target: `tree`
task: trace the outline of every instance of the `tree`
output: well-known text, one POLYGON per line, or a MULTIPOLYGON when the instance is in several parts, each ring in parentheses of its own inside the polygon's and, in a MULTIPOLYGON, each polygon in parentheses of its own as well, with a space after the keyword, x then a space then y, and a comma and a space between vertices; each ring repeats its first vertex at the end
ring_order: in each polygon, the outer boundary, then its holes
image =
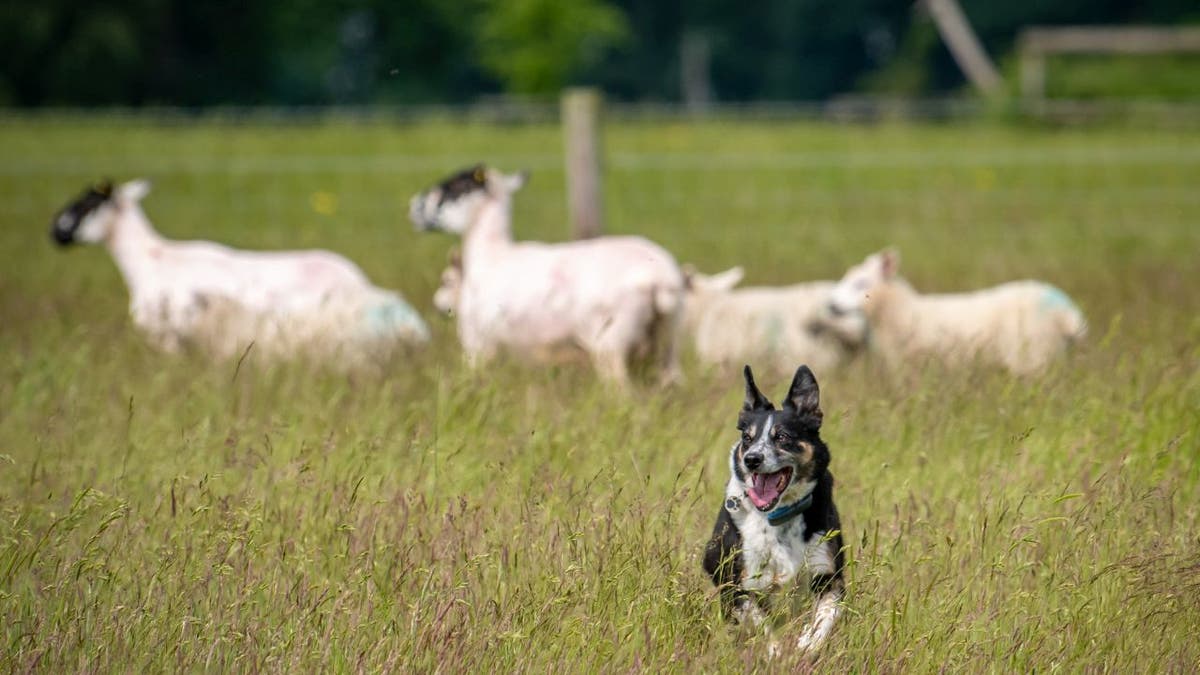
POLYGON ((600 0, 493 0, 487 5, 480 24, 478 46, 482 67, 497 76, 511 93, 531 95, 551 95, 557 93, 576 72, 599 62, 610 48, 623 42, 630 34, 624 13, 600 0))

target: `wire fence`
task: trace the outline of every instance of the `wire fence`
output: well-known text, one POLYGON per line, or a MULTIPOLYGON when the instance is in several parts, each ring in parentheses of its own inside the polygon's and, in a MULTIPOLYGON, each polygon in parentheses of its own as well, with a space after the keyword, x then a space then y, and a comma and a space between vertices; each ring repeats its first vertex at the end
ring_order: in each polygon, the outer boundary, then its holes
MULTIPOLYGON (((1094 144, 1056 149, 1052 152, 1033 147, 976 149, 968 153, 939 149, 919 150, 818 150, 799 152, 641 152, 617 151, 606 154, 605 169, 626 172, 771 170, 954 169, 1111 166, 1116 167, 1169 164, 1178 165, 1200 165, 1200 146, 1181 146, 1166 139, 1158 144, 1140 146, 1094 144)), ((379 155, 307 155, 167 156, 157 157, 144 155, 101 158, 54 157, 14 160, 0 158, 0 176, 37 175, 95 176, 98 172, 126 173, 133 170, 157 174, 292 175, 319 174, 427 174, 443 170, 449 165, 468 165, 479 160, 477 155, 448 153, 432 155, 387 153, 379 155)), ((562 171, 563 159, 559 152, 491 154, 488 160, 498 165, 541 171, 562 171)))
MULTIPOLYGON (((1072 130, 1055 125, 936 123, 889 126, 773 122, 812 118, 788 117, 700 116, 676 108, 676 116, 633 117, 630 109, 614 104, 607 117, 604 167, 606 232, 642 234, 667 245, 677 257, 710 271, 751 262, 754 284, 834 277, 856 258, 890 243, 909 253, 913 277, 933 288, 970 287, 1023 276, 1042 276, 1080 284, 1107 273, 1116 258, 1156 268, 1196 250, 1200 165, 1200 136, 1134 124, 1129 128, 1072 130)), ((448 172, 483 160, 503 170, 532 169, 534 178, 515 203, 518 238, 554 241, 570 238, 564 160, 556 107, 540 106, 541 122, 467 124, 471 109, 450 109, 457 117, 402 118, 448 121, 425 126, 390 123, 405 109, 241 110, 231 113, 156 110, 12 114, 0 120, 0 216, 0 241, 14 251, 45 243, 45 223, 66 198, 92 180, 146 177, 155 183, 151 214, 170 237, 213 239, 246 248, 333 247, 421 299, 435 288, 447 245, 443 238, 410 236, 408 198, 448 172)), ((1116 277, 1097 287, 1105 292, 1130 293, 1116 277)))
MULTIPOLYGON (((604 108, 605 119, 631 122, 714 121, 821 121, 842 123, 929 122, 983 119, 1048 121, 1058 123, 1123 123, 1170 127, 1200 127, 1200 102, 1123 99, 1084 100, 1052 99, 1030 100, 1011 99, 997 103, 963 97, 914 99, 867 96, 847 96, 824 101, 762 101, 747 103, 713 103, 699 108, 678 103, 637 103, 606 101, 604 108)), ((347 106, 238 107, 226 106, 199 108, 143 107, 0 109, 0 124, 34 124, 44 121, 80 121, 90 125, 123 124, 132 119, 163 125, 217 124, 412 123, 444 122, 451 123, 534 124, 558 123, 560 115, 558 102, 489 97, 468 105, 414 104, 347 106)))

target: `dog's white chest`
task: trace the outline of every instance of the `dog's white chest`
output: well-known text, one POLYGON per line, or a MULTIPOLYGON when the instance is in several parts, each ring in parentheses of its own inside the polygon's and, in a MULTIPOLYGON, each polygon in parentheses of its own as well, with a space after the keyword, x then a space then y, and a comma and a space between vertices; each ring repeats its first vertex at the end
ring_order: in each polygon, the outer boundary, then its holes
POLYGON ((778 526, 772 526, 768 521, 766 515, 755 510, 742 494, 743 489, 736 476, 731 478, 726 491, 727 509, 741 537, 743 572, 740 584, 744 589, 765 591, 792 583, 799 574, 832 574, 835 564, 831 551, 822 536, 809 536, 803 517, 796 517, 778 526), (730 503, 736 508, 728 509, 730 503))
POLYGON ((766 590, 792 583, 799 574, 807 571, 807 560, 805 538, 805 523, 801 517, 779 526, 771 526, 765 518, 756 514, 747 514, 737 523, 742 536, 743 575, 742 587, 755 590, 766 590))

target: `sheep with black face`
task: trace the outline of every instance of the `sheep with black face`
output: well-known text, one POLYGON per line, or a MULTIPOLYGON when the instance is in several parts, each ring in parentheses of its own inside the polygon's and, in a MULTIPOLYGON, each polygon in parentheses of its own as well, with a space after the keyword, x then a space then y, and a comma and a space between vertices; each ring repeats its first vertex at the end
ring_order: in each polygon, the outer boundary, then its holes
POLYGON ((131 319, 157 347, 170 352, 193 346, 222 357, 238 353, 253 341, 258 351, 277 356, 309 355, 352 366, 375 357, 401 344, 419 344, 428 341, 428 328, 399 294, 373 286, 358 267, 343 257, 327 251, 254 252, 238 250, 207 241, 174 241, 164 238, 154 228, 139 204, 149 192, 149 182, 139 179, 116 186, 106 182, 90 187, 53 217, 51 235, 62 247, 76 242, 105 245, 129 288, 131 319))
POLYGON ((526 183, 527 174, 507 174, 481 165, 456 173, 411 199, 409 216, 420 231, 442 231, 462 236, 462 261, 456 306, 458 333, 468 364, 479 365, 502 351, 539 361, 558 361, 571 352, 588 355, 600 375, 619 384, 627 384, 630 361, 636 357, 655 361, 664 380, 678 379, 677 326, 683 305, 684 281, 676 261, 665 249, 641 237, 621 236, 553 244, 512 240, 512 195, 526 183))

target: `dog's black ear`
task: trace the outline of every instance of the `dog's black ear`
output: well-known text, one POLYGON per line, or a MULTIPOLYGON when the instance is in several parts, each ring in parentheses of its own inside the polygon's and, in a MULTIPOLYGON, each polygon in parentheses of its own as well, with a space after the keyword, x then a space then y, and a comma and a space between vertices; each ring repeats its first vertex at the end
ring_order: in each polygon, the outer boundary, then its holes
POLYGON ((756 386, 750 366, 748 364, 744 366, 745 390, 745 398, 743 406, 743 411, 750 412, 764 410, 773 410, 774 406, 769 399, 764 396, 756 386))
POLYGON ((805 364, 797 369, 784 404, 784 408, 795 412, 812 424, 819 427, 823 418, 823 414, 820 408, 820 400, 818 383, 813 373, 805 364))

